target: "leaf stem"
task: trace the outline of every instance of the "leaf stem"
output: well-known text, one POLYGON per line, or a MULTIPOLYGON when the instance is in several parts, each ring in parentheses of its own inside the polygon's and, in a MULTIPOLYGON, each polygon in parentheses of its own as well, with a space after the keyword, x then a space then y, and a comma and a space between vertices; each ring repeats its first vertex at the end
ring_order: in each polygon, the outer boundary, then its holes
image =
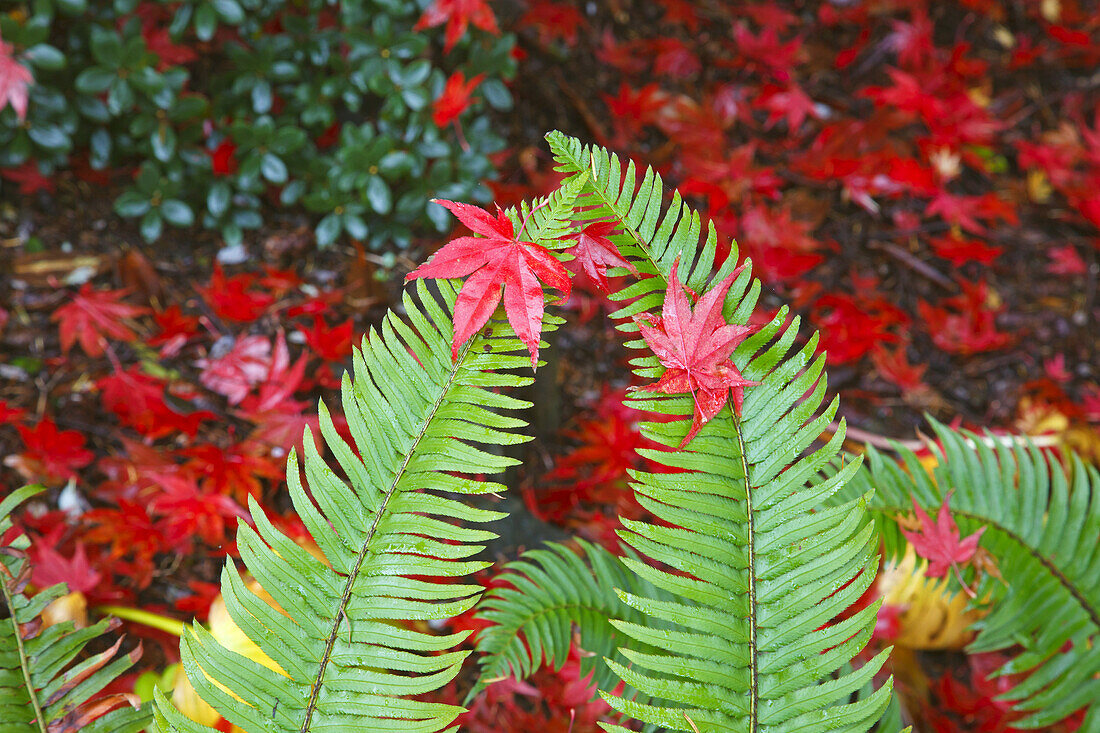
POLYGON ((756 584, 755 579, 755 536, 753 499, 746 454, 746 448, 741 427, 741 419, 733 414, 732 406, 730 409, 737 441, 745 488, 747 539, 746 553, 747 557, 749 608, 748 628, 749 632, 749 732, 753 733, 757 730, 758 684, 758 655, 756 634, 757 622, 756 584))
POLYGON ((142 624, 160 630, 178 637, 182 635, 187 626, 184 622, 167 616, 131 607, 111 605, 95 606, 93 610, 101 614, 114 616, 120 619, 142 624))

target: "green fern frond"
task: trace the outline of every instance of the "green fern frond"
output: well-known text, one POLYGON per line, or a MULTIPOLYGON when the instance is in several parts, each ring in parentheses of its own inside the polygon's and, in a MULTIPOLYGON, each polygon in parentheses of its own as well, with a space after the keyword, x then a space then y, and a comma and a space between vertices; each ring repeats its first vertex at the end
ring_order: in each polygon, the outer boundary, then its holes
MULTIPOLYGON (((612 315, 621 331, 636 332, 638 328, 629 317, 647 311, 659 310, 664 298, 668 275, 674 262, 680 260, 679 274, 683 284, 701 293, 708 282, 722 279, 737 267, 736 249, 716 271, 717 235, 713 225, 708 222, 705 240, 700 248, 701 222, 700 215, 684 203, 679 193, 674 191, 669 207, 663 207, 663 179, 653 168, 647 168, 639 184, 634 163, 630 160, 624 169, 617 156, 598 146, 586 146, 576 139, 555 131, 546 136, 557 163, 557 170, 585 182, 576 199, 577 218, 585 220, 612 220, 620 224, 624 231, 610 237, 622 255, 638 269, 640 276, 637 281, 610 296, 612 300, 629 302, 627 306, 612 315)), ((738 280, 731 292, 743 289, 752 279, 746 271, 738 280)), ((759 282, 751 282, 752 293, 746 302, 750 310, 759 292, 759 282)), ((608 275, 626 275, 626 269, 611 268, 608 275)))
MULTIPOLYGON (((241 525, 237 541, 245 565, 277 607, 249 591, 231 563, 222 570, 222 590, 230 616, 273 662, 269 668, 229 650, 198 625, 181 639, 182 663, 198 694, 231 722, 249 732, 310 731, 438 731, 450 725, 463 708, 411 699, 451 682, 468 652, 454 650, 469 632, 437 636, 416 630, 403 622, 449 618, 473 607, 483 589, 459 580, 489 564, 470 560, 494 534, 468 525, 497 520, 502 514, 473 507, 455 497, 504 491, 503 485, 473 477, 501 471, 517 461, 499 454, 499 447, 529 440, 516 432, 527 424, 509 413, 529 405, 500 391, 528 385, 532 379, 512 372, 530 365, 527 353, 503 318, 494 318, 452 358, 453 311, 458 289, 456 281, 435 281, 438 299, 423 281, 416 281, 417 298, 404 295, 404 320, 391 312, 353 355, 354 375, 342 380, 342 407, 354 445, 344 442, 323 403, 319 409, 321 435, 346 481, 322 458, 308 433, 304 442, 304 472, 310 491, 302 484, 298 455, 289 456, 287 475, 293 506, 326 559, 323 563, 275 528, 255 502, 249 504, 257 528, 241 525)), ((569 225, 570 189, 561 189, 527 223, 527 233, 537 240, 569 225)), ((160 697, 157 718, 163 730, 202 731, 160 697)), ((543 330, 555 328, 560 319, 546 315, 543 330)))
POLYGON ((605 663, 604 658, 626 661, 617 648, 634 643, 616 631, 611 621, 645 622, 643 614, 623 602, 615 591, 617 587, 628 592, 667 598, 661 591, 627 569, 620 559, 604 548, 578 539, 583 557, 565 544, 547 543, 545 548, 525 552, 519 561, 507 564, 498 579, 506 584, 487 593, 479 604, 477 617, 492 624, 480 633, 477 646, 481 667, 478 682, 467 698, 475 697, 491 681, 510 676, 522 679, 545 664, 559 670, 565 662, 576 631, 578 648, 582 651, 580 663, 582 676, 591 673, 599 689, 613 689, 619 680, 605 663))
MULTIPOLYGON (((747 390, 740 419, 726 405, 683 451, 643 451, 650 460, 688 473, 632 473, 637 499, 664 524, 623 520, 622 538, 655 565, 632 558, 624 561, 638 576, 676 596, 673 602, 624 591, 623 602, 647 615, 647 623, 615 622, 615 628, 659 651, 622 650, 631 665, 607 662, 623 681, 660 702, 642 702, 604 694, 613 708, 641 721, 676 731, 867 731, 879 720, 890 701, 890 683, 856 702, 848 702, 881 668, 886 652, 852 673, 843 669, 869 641, 877 610, 873 606, 835 624, 830 621, 851 605, 874 579, 876 537, 860 497, 832 509, 823 506, 857 471, 856 461, 824 480, 819 471, 837 456, 843 439, 843 426, 826 446, 807 452, 835 414, 837 402, 821 408, 825 390, 824 355, 814 356, 818 337, 792 352, 799 320, 785 326, 786 310, 735 350, 733 360, 745 377, 762 383, 747 390), (672 629, 654 629, 654 622, 672 623, 672 629)), ((615 220, 624 230, 613 239, 642 275, 615 297, 630 301, 615 318, 661 309, 673 262, 679 260, 685 283, 699 293, 734 270, 736 249, 715 273, 716 234, 711 226, 701 244, 699 217, 675 194, 664 212, 660 177, 650 168, 638 185, 633 164, 624 172, 616 156, 553 132, 548 137, 562 172, 590 177, 578 200, 582 218, 615 220)), ((673 449, 687 432, 693 409, 692 395, 631 399, 631 406, 680 419, 642 425, 645 436, 673 449)), ((761 287, 745 269, 730 289, 725 308, 727 322, 746 324, 761 287)), ((664 372, 655 355, 633 359, 636 374, 651 379, 664 372)), ((625 319, 618 328, 632 332, 638 327, 625 319)), ((644 341, 632 340, 626 346, 643 350, 644 341)))
POLYGON ((1027 673, 1027 678, 1002 697, 1031 715, 1013 726, 1043 728, 1088 706, 1081 732, 1100 732, 1100 473, 1074 455, 1067 457, 1067 468, 1031 444, 952 430, 930 419, 938 443, 931 446, 939 464, 929 472, 912 451, 896 445, 900 463, 869 447, 866 465, 837 498, 850 498, 875 490, 869 506, 881 528, 886 557, 898 558, 906 547, 895 518, 912 513, 912 500, 933 514, 942 505, 946 492, 953 490, 950 507, 963 536, 987 526, 980 545, 994 556, 1005 583, 987 574, 975 590, 988 614, 974 626, 978 634, 968 651, 982 652, 1024 647, 998 674, 1027 673))
MULTIPOLYGON (((0 733, 63 733, 79 730, 106 733, 135 733, 143 729, 151 719, 150 710, 131 707, 136 698, 120 694, 93 698, 107 685, 134 664, 141 655, 141 645, 111 662, 120 644, 102 653, 74 663, 90 641, 117 627, 117 619, 107 619, 77 630, 71 621, 41 628, 40 614, 52 602, 67 593, 66 585, 60 584, 41 591, 29 598, 22 593, 31 572, 25 556, 30 540, 20 533, 10 544, 0 548, 0 590, 4 603, 0 627, 0 733), (89 722, 96 712, 113 707, 117 708, 89 722)), ((15 491, 0 501, 0 538, 14 526, 10 516, 17 505, 44 490, 37 486, 28 486, 15 491)))

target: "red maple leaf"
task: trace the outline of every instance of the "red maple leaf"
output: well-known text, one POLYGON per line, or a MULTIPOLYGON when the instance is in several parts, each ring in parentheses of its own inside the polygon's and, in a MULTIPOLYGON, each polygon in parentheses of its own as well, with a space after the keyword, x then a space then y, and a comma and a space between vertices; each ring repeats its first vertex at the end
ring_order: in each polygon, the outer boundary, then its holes
POLYGON ((264 273, 257 283, 276 297, 282 297, 299 288, 303 282, 301 275, 292 268, 280 269, 270 265, 263 265, 264 273))
POLYGON ((196 287, 198 291, 210 305, 219 317, 229 320, 241 322, 252 322, 261 316, 276 300, 273 296, 265 292, 256 292, 253 288, 255 275, 250 273, 240 274, 227 279, 220 265, 216 263, 209 288, 196 287))
POLYGON ((646 60, 640 56, 640 49, 644 42, 632 41, 618 42, 610 28, 605 28, 601 37, 600 45, 594 51, 596 57, 600 62, 627 74, 639 73, 646 68, 646 60))
POLYGON ((470 97, 473 91, 484 78, 484 74, 479 74, 467 81, 463 72, 457 71, 447 79, 444 89, 438 98, 434 100, 432 118, 436 125, 441 128, 458 118, 461 114, 467 110, 471 103, 470 97))
POLYGON ((802 37, 796 36, 786 43, 780 41, 778 31, 772 27, 764 27, 758 35, 754 35, 743 21, 734 26, 732 43, 726 43, 733 52, 728 60, 716 61, 718 65, 729 67, 744 65, 746 61, 754 62, 768 71, 779 81, 786 82, 791 79, 790 71, 798 65, 801 52, 802 37))
POLYGON ((966 355, 1003 348, 1012 342, 1012 336, 997 330, 996 317, 1005 308, 991 306, 987 284, 983 280, 976 283, 959 281, 964 293, 943 300, 939 306, 934 306, 922 300, 917 300, 918 311, 935 345, 943 351, 966 355))
POLYGON ((950 497, 955 490, 951 489, 945 496, 934 523, 928 515, 917 503, 914 497, 913 502, 916 519, 899 518, 900 530, 913 547, 918 556, 928 560, 929 564, 925 572, 926 577, 936 578, 945 576, 949 570, 954 569, 962 583, 958 565, 968 563, 976 554, 979 540, 987 527, 982 528, 965 538, 960 538, 960 533, 949 509, 950 497))
POLYGON ((0 177, 10 180, 18 184, 18 192, 23 195, 28 196, 38 191, 44 191, 50 193, 55 192, 56 184, 53 179, 43 175, 35 162, 28 161, 17 167, 0 169, 0 177))
POLYGON ((684 288, 678 279, 678 259, 671 270, 661 317, 645 314, 634 316, 643 337, 660 361, 667 369, 657 383, 645 386, 641 390, 668 394, 691 393, 694 400, 693 424, 679 447, 683 448, 694 437, 704 424, 716 415, 726 403, 732 390, 734 412, 740 416, 744 387, 760 383, 745 379, 729 358, 733 351, 747 335, 755 331, 754 327, 726 323, 722 312, 727 292, 742 268, 737 269, 699 299, 693 311, 684 288))
POLYGON ((161 492, 149 500, 149 506, 160 518, 157 524, 168 547, 180 552, 190 551, 196 539, 214 547, 219 547, 227 543, 227 530, 235 528, 234 519, 247 516, 244 510, 230 497, 217 493, 201 490, 196 483, 180 476, 171 476, 160 484, 161 492))
POLYGON ((755 103, 769 113, 764 127, 769 130, 782 119, 786 121, 788 130, 792 134, 797 134, 807 116, 817 119, 822 119, 814 102, 797 84, 792 82, 786 88, 775 85, 766 85, 755 103))
POLYGON ((149 338, 146 342, 151 346, 160 347, 160 357, 165 358, 176 355, 190 339, 197 335, 200 321, 198 317, 184 314, 178 304, 173 304, 163 311, 153 312, 153 319, 162 332, 149 338))
POLYGON ((146 313, 148 309, 119 302, 120 298, 127 294, 125 290, 92 291, 90 283, 85 283, 70 303, 60 307, 50 319, 59 323, 59 331, 62 350, 65 354, 77 340, 86 354, 92 357, 102 356, 105 352, 107 338, 123 341, 132 341, 136 336, 127 321, 131 318, 146 313))
POLYGON ((886 38, 886 44, 890 50, 897 53, 899 65, 909 69, 918 69, 923 66, 925 61, 932 56, 934 50, 933 35, 933 25, 926 12, 921 7, 913 10, 911 22, 896 20, 891 21, 892 31, 886 38))
POLYGON ((16 425, 27 450, 20 454, 9 456, 5 459, 5 464, 15 468, 29 480, 37 478, 62 480, 77 476, 75 472, 93 462, 94 454, 85 448, 85 435, 75 430, 58 430, 53 420, 47 417, 32 427, 16 425))
POLYGON ((847 363, 861 358, 879 343, 899 341, 898 335, 890 330, 893 326, 906 325, 907 319, 906 314, 885 300, 865 295, 857 298, 844 293, 828 293, 815 301, 811 317, 815 325, 820 329, 822 337, 821 349, 827 352, 829 363, 835 365, 847 363))
POLYGON ((667 76, 680 79, 688 78, 702 71, 702 63, 699 58, 683 40, 671 37, 653 39, 648 42, 648 52, 654 57, 653 73, 660 76, 667 76))
POLYGON ((143 589, 150 584, 155 566, 153 558, 156 553, 164 551, 165 541, 160 528, 155 525, 146 502, 118 498, 116 506, 94 509, 84 514, 81 520, 90 527, 83 537, 88 542, 109 547, 109 558, 114 561, 130 556, 131 562, 116 563, 116 570, 125 567, 130 580, 137 589, 143 589))
POLYGON ((529 349, 533 367, 537 363, 539 338, 544 308, 544 294, 539 279, 562 292, 564 300, 572 290, 567 270, 545 247, 519 239, 508 216, 500 209, 495 217, 477 206, 436 199, 435 203, 445 206, 465 225, 485 238, 467 236, 456 238, 442 248, 429 260, 408 275, 406 281, 419 278, 455 278, 469 276, 463 285, 455 304, 452 358, 457 360, 459 347, 485 325, 503 298, 506 315, 517 336, 529 349))
POLYGON ((566 266, 574 272, 579 272, 577 266, 605 292, 610 292, 606 274, 608 267, 622 267, 627 269, 637 277, 637 269, 620 255, 618 249, 607 237, 616 231, 616 225, 612 222, 598 221, 588 225, 581 231, 567 238, 577 241, 571 252, 576 258, 566 266))
POLYGON ((198 56, 194 50, 186 45, 176 44, 172 39, 169 29, 165 27, 159 27, 154 23, 145 22, 142 28, 142 35, 148 50, 158 56, 157 70, 163 71, 174 66, 182 66, 196 60, 198 56))
MULTIPOLYGON (((318 436, 319 420, 316 414, 302 413, 309 404, 293 398, 294 393, 301 387, 304 377, 307 355, 303 353, 292 366, 284 334, 280 332, 276 337, 269 372, 254 394, 248 394, 241 404, 239 414, 257 425, 248 438, 252 441, 283 450, 301 444, 304 428, 311 427, 316 441, 318 436)), ((338 427, 342 416, 332 415, 338 427)))
POLYGON ((321 315, 315 313, 312 330, 299 327, 299 332, 304 336, 308 345, 318 357, 327 362, 342 362, 351 355, 353 339, 353 323, 351 319, 340 325, 329 327, 321 315))
POLYGON ((21 122, 25 119, 28 103, 28 86, 34 82, 33 75, 26 67, 15 61, 13 54, 13 46, 4 42, 0 38, 0 111, 9 103, 15 112, 17 117, 21 122))
POLYGON ((796 280, 826 259, 816 252, 820 243, 813 237, 813 227, 811 223, 794 218, 789 207, 778 209, 757 205, 747 206, 740 222, 740 229, 745 243, 744 250, 753 260, 755 269, 760 277, 768 281, 791 281, 796 280))
POLYGON ((203 370, 200 376, 200 383, 209 389, 225 396, 231 405, 238 405, 254 386, 264 380, 271 367, 271 344, 264 336, 255 335, 242 337, 236 340, 229 351, 218 357, 197 360, 196 365, 203 370))
POLYGON ((89 593, 100 584, 102 577, 89 563, 83 543, 78 542, 72 558, 67 558, 40 538, 33 542, 29 553, 33 563, 31 582, 41 590, 63 582, 67 584, 69 592, 89 593))
POLYGON ((1046 267, 1047 272, 1052 274, 1069 276, 1086 275, 1088 271, 1088 266, 1073 244, 1066 244, 1050 248, 1046 253, 1050 261, 1046 267))
POLYGON ((932 237, 929 241, 936 255, 949 261, 956 266, 960 266, 969 261, 974 261, 984 265, 988 265, 995 261, 1003 252, 1003 247, 988 244, 979 239, 973 238, 967 239, 960 235, 950 234, 940 237, 932 237))
POLYGON ((262 446, 247 441, 224 448, 210 444, 197 445, 181 450, 178 454, 187 458, 186 468, 199 479, 200 484, 206 491, 231 496, 242 505, 246 504, 248 495, 261 499, 263 486, 261 479, 280 479, 283 473, 278 462, 262 454, 262 446))
POLYGON ((414 32, 437 26, 446 23, 444 53, 448 53, 465 33, 469 24, 495 35, 500 33, 494 13, 485 0, 435 0, 425 10, 413 28, 414 32))
POLYGON ((539 45, 547 48, 557 39, 561 39, 568 47, 576 46, 579 29, 584 27, 586 23, 585 18, 577 8, 571 5, 547 0, 536 0, 518 22, 518 28, 530 28, 536 33, 539 45))
POLYGON ((236 172, 238 166, 238 162, 235 157, 235 152, 237 147, 231 139, 226 138, 214 149, 205 151, 211 160, 212 173, 216 176, 229 176, 236 172))
POLYGON ((166 385, 164 381, 143 373, 137 365, 125 371, 118 369, 112 374, 98 380, 96 384, 100 391, 101 400, 105 408, 115 414, 123 424, 134 428, 146 437, 155 439, 179 432, 194 438, 202 421, 216 417, 213 413, 203 410, 194 410, 188 413, 177 412, 166 403, 166 385))
POLYGON ((699 8, 693 3, 682 0, 658 0, 664 11, 662 19, 664 23, 682 26, 692 32, 697 31, 700 25, 699 8))
POLYGON ((905 393, 916 391, 924 387, 923 377, 928 368, 926 364, 913 365, 908 360, 905 344, 899 344, 891 353, 881 342, 875 344, 871 354, 872 361, 881 377, 898 387, 905 393))
POLYGON ((26 415, 26 411, 20 408, 11 406, 6 400, 0 400, 0 424, 12 424, 21 419, 26 415))

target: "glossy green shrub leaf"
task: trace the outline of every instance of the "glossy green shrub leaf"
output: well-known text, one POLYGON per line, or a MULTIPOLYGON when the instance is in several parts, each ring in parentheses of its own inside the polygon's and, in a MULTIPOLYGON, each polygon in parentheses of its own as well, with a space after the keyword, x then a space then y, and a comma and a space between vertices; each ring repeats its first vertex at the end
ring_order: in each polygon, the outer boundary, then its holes
POLYGON ((160 211, 166 221, 174 226, 181 227, 191 226, 194 222, 194 214, 190 207, 182 201, 177 199, 168 199, 161 204, 160 211))
POLYGON ((47 71, 57 71, 63 69, 67 63, 64 54, 56 48, 50 45, 43 43, 34 46, 26 50, 23 57, 32 65, 37 68, 47 71))

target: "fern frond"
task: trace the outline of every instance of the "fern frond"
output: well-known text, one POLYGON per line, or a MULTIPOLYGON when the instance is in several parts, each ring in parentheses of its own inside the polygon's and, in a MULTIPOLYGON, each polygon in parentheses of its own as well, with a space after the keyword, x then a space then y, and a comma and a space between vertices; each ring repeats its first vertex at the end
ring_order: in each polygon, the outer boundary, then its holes
POLYGON ((474 697, 491 681, 510 676, 522 679, 545 664, 557 670, 564 664, 576 633, 576 641, 582 653, 580 664, 583 677, 591 673, 599 689, 613 689, 619 680, 605 663, 604 658, 626 661, 616 649, 634 643, 616 630, 611 621, 645 622, 643 614, 623 602, 615 591, 617 587, 632 593, 668 597, 661 591, 627 569, 620 559, 604 548, 578 539, 583 556, 562 543, 546 543, 545 548, 525 552, 520 560, 507 564, 498 579, 508 585, 490 590, 479 603, 477 617, 492 624, 479 634, 477 649, 480 655, 481 670, 478 681, 467 699, 474 697))
MULTIPOLYGON (((90 641, 117 627, 118 619, 107 619, 77 630, 71 621, 42 628, 40 615, 49 604, 67 592, 64 583, 45 589, 29 598, 22 593, 31 572, 24 553, 30 541, 21 533, 0 550, 0 590, 4 603, 0 621, 0 730, 4 733, 62 733, 79 730, 119 733, 135 733, 143 729, 151 719, 149 709, 135 709, 136 697, 119 693, 94 698, 108 684, 134 664, 141 655, 141 645, 111 662, 121 643, 121 639, 107 651, 75 662, 90 641), (104 715, 97 715, 104 710, 111 710, 104 715)), ((29 485, 15 491, 0 501, 0 538, 14 526, 10 516, 17 505, 44 489, 29 485)))
POLYGON ((1100 472, 1070 454, 1065 466, 1033 445, 1021 442, 1006 444, 994 437, 956 431, 930 419, 938 443, 931 446, 939 464, 930 472, 910 449, 895 445, 900 463, 869 447, 866 465, 837 498, 851 498, 875 489, 869 506, 880 528, 887 557, 901 557, 906 541, 897 528, 896 517, 911 513, 913 499, 928 512, 938 509, 948 491, 955 490, 949 506, 963 536, 987 526, 980 545, 994 556, 1005 582, 986 574, 975 592, 989 614, 974 625, 978 635, 967 650, 978 652, 1024 647, 998 674, 1026 673, 1026 679, 1002 696, 1030 715, 1013 726, 1043 728, 1088 706, 1081 731, 1100 732, 1100 472))
MULTIPOLYGON (((675 191, 667 210, 663 204, 663 180, 653 168, 647 168, 639 184, 634 163, 630 160, 624 169, 617 156, 600 147, 583 145, 576 139, 555 131, 546 136, 557 163, 557 170, 585 181, 576 199, 577 218, 585 220, 613 220, 624 230, 610 238, 622 255, 638 269, 640 276, 636 282, 610 296, 614 301, 628 301, 628 305, 612 315, 621 331, 637 332, 631 316, 646 311, 660 311, 668 274, 675 260, 680 259, 679 274, 683 284, 700 293, 708 282, 721 280, 737 267, 736 248, 716 271, 718 247, 717 234, 712 224, 708 223, 705 239, 700 247, 701 219, 675 191)), ((753 279, 746 271, 730 291, 742 289, 753 279)), ((759 292, 759 282, 752 281, 748 306, 750 310, 759 292)), ((624 275, 627 270, 611 268, 608 275, 624 275)))
MULTIPOLYGON (((655 564, 632 558, 624 561, 638 576, 676 596, 671 602, 624 591, 622 601, 647 615, 647 623, 615 622, 617 629, 659 651, 622 650, 630 665, 607 662, 623 681, 658 701, 645 703, 605 694, 613 708, 641 721, 676 731, 867 731, 879 720, 890 701, 891 684, 853 702, 848 701, 881 668, 886 652, 852 673, 843 669, 869 641, 877 610, 873 606, 835 624, 831 620, 851 605, 874 579, 876 540, 861 497, 834 508, 823 508, 827 499, 841 489, 859 466, 855 461, 825 480, 818 473, 840 452, 844 426, 825 447, 806 452, 836 414, 836 401, 821 409, 825 390, 824 355, 815 356, 816 334, 802 349, 793 349, 799 320, 785 326, 786 310, 734 351, 733 362, 746 378, 762 383, 747 390, 740 418, 725 406, 682 451, 643 451, 650 460, 687 473, 632 473, 637 499, 664 524, 623 520, 622 538, 655 564), (671 623, 672 629, 655 629, 654 622, 671 623)), ((590 177, 577 202, 583 219, 610 219, 624 229, 614 240, 642 276, 615 297, 631 302, 613 316, 620 319, 662 306, 672 266, 678 258, 687 285, 699 293, 734 271, 736 249, 713 275, 717 245, 713 226, 701 243, 699 217, 676 194, 665 212, 660 177, 650 168, 638 184, 632 163, 624 172, 616 156, 553 132, 548 137, 562 172, 590 177)), ((673 449, 687 432, 693 410, 691 394, 631 399, 631 406, 679 419, 642 425, 645 436, 673 449)), ((761 287, 745 269, 730 289, 724 310, 727 322, 746 324, 761 287)), ((635 373, 651 379, 664 372, 655 355, 634 358, 635 373)), ((637 326, 625 320, 618 328, 632 332, 637 326)), ((644 341, 632 340, 627 347, 645 349, 644 341)))
MULTIPOLYGON (((254 501, 249 506, 257 528, 241 525, 237 541, 242 560, 275 605, 250 592, 231 563, 222 572, 222 590, 231 618, 273 662, 267 667, 224 648, 199 625, 181 639, 182 663, 197 693, 232 723, 251 733, 326 731, 438 731, 450 725, 463 708, 411 699, 452 681, 468 652, 454 650, 469 632, 437 636, 417 630, 406 622, 446 619, 472 608, 482 588, 459 580, 489 563, 470 560, 495 534, 469 526, 501 518, 502 514, 473 507, 454 497, 503 491, 505 487, 473 476, 501 471, 517 461, 499 454, 498 447, 528 440, 515 432, 527 424, 510 413, 529 404, 499 391, 524 386, 533 380, 511 372, 531 363, 504 318, 495 318, 452 357, 453 312, 458 289, 454 281, 436 281, 439 299, 419 280, 416 299, 405 293, 404 320, 391 312, 354 353, 354 378, 343 377, 342 407, 354 445, 344 442, 323 403, 319 407, 321 435, 346 481, 322 458, 309 434, 304 441, 304 472, 310 491, 302 484, 298 455, 291 453, 286 476, 294 507, 326 559, 318 560, 274 527, 254 501)), ((553 193, 543 215, 526 223, 532 238, 568 224, 560 218, 573 204, 567 189, 553 193)), ((159 697, 158 719, 164 730, 201 731, 159 697)), ((544 330, 561 321, 546 315, 544 330)))

